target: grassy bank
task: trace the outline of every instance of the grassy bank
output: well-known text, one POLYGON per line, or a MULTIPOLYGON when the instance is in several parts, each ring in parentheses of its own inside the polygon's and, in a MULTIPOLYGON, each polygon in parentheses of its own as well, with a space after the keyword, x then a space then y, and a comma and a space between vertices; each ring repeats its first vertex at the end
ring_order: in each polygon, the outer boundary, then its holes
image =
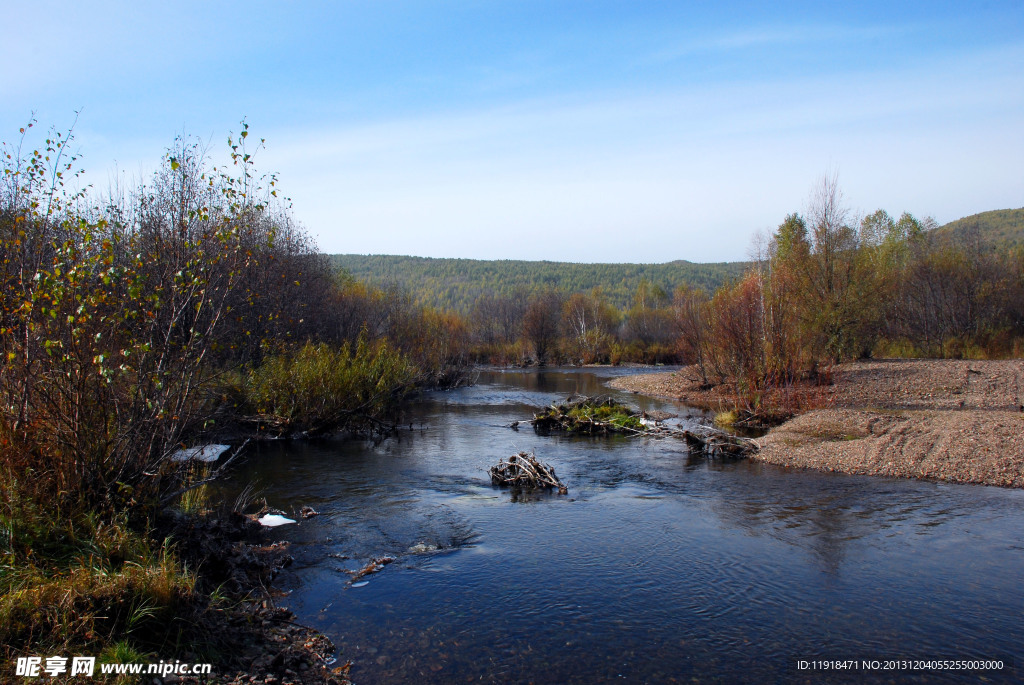
POLYGON ((5 540, 0 578, 0 644, 4 645, 8 665, 13 655, 79 653, 99 655, 100 660, 141 660, 142 655, 182 645, 188 633, 199 629, 205 602, 198 596, 196 575, 181 563, 171 540, 155 541, 146 529, 139 530, 122 516, 108 519, 81 507, 75 511, 45 510, 19 492, 10 492, 3 503, 0 524, 5 540))

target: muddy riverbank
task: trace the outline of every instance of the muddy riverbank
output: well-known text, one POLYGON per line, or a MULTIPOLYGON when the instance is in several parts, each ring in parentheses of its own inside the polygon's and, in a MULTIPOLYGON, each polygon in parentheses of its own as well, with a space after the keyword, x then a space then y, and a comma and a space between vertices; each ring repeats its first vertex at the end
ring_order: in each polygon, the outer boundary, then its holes
POLYGON ((212 603, 194 619, 193 632, 204 635, 203 656, 193 653, 181 655, 189 662, 212 661, 213 671, 210 675, 168 675, 157 682, 203 685, 240 685, 247 684, 286 685, 348 685, 348 665, 334 656, 335 646, 321 633, 299 622, 291 611, 276 604, 286 595, 272 585, 275 576, 292 562, 288 542, 270 542, 265 528, 251 518, 231 512, 220 516, 188 516, 171 514, 162 521, 161 532, 177 542, 182 561, 196 572, 198 588, 208 595, 215 588, 222 601, 212 603))

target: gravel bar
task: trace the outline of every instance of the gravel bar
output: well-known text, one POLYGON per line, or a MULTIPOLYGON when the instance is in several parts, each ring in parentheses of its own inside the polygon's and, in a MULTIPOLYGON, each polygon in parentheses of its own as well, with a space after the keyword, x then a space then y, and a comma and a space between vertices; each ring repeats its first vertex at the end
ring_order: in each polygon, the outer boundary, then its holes
MULTIPOLYGON (((835 366, 832 385, 821 389, 815 405, 757 439, 760 450, 750 458, 782 466, 895 477, 919 478, 1024 488, 1024 410, 1021 391, 1024 387, 1024 360, 873 360, 835 366)), ((614 387, 678 400, 701 407, 725 406, 728 398, 721 388, 702 390, 693 366, 676 372, 623 377, 611 382, 614 387)))

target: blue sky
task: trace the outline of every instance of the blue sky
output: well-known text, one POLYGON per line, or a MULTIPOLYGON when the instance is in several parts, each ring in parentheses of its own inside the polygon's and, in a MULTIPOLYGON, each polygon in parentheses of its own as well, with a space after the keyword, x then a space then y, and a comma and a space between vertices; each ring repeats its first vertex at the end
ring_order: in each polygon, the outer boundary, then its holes
POLYGON ((261 171, 276 171, 298 217, 326 252, 390 253, 458 257, 647 262, 745 259, 754 233, 773 229, 788 212, 802 210, 822 173, 836 171, 851 210, 931 215, 941 223, 987 209, 1024 206, 1024 2, 898 3, 482 2, 380 2, 65 2, 7 3, 0 75, 0 138, 11 142, 32 111, 42 126, 66 127, 82 110, 74 133, 92 184, 103 189, 118 174, 136 178, 150 173, 175 135, 184 132, 210 141, 216 150, 244 116, 253 134, 268 141, 257 162, 261 171))

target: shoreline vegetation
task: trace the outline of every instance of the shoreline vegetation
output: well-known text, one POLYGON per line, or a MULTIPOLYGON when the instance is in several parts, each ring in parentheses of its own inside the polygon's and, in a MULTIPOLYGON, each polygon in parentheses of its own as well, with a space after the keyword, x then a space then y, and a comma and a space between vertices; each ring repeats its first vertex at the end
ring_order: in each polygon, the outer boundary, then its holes
POLYGON ((805 217, 791 213, 739 276, 710 293, 685 283, 671 293, 641 277, 626 304, 614 305, 601 287, 566 293, 545 282, 530 291, 482 293, 467 314, 428 307, 400 288, 372 285, 337 270, 292 217, 275 175, 260 175, 253 164, 264 143, 254 143, 246 124, 227 140, 227 163, 214 166, 202 141, 175 139, 154 174, 133 188, 81 189, 79 162, 71 152, 72 130, 36 136, 32 122, 0 156, 0 637, 0 658, 12 668, 16 657, 60 653, 94 655, 102 662, 207 661, 221 670, 203 682, 347 683, 347 665, 328 664, 329 643, 276 608, 268 583, 287 558, 286 547, 265 544, 247 513, 253 502, 218 503, 208 500, 209 464, 179 454, 204 455, 203 445, 252 437, 307 437, 339 432, 377 440, 399 425, 403 403, 422 389, 455 387, 469 380, 475 364, 518 365, 688 362, 694 392, 731 413, 723 422, 741 423, 804 414, 767 441, 760 458, 798 454, 832 468, 817 448, 842 436, 844 455, 863 444, 865 470, 1018 483, 1019 471, 993 457, 993 468, 914 461, 923 444, 946 439, 951 412, 966 443, 981 434, 998 436, 1018 460, 1020 432, 1008 410, 982 404, 1010 382, 1000 363, 1012 368, 1014 402, 1020 405, 1020 362, 951 362, 965 408, 888 405, 880 398, 847 409, 827 401, 835 380, 857 376, 842 363, 864 356, 926 356, 999 359, 1024 356, 1024 248, 998 252, 977 240, 945 238, 907 213, 895 221, 881 210, 856 222, 844 208, 834 178, 824 178, 805 217), (811 414, 821 408, 874 414, 811 414), (930 430, 921 438, 910 430, 920 423, 930 430))
MULTIPOLYGON (((750 458, 775 465, 859 474, 1024 488, 1024 360, 902 360, 861 361, 839 364, 831 370, 832 384, 772 395, 766 400, 768 413, 794 415, 757 440, 759 450, 750 458), (800 403, 792 402, 793 393, 802 393, 800 403)), ((678 371, 618 377, 608 384, 618 389, 675 400, 700 408, 721 411, 735 405, 738 399, 727 387, 705 388, 697 369, 690 365, 678 371)))
POLYGON ((243 514, 252 504, 211 502, 204 446, 230 438, 304 436, 343 431, 376 438, 392 429, 404 399, 418 389, 458 385, 467 369, 451 318, 337 274, 289 212, 288 201, 279 195, 276 177, 257 174, 253 160, 259 150, 243 121, 241 133, 228 138, 228 164, 213 166, 201 141, 180 138, 168 149, 156 173, 134 188, 115 188, 105 194, 79 188, 78 160, 70 153, 71 131, 35 136, 31 122, 0 158, 0 526, 0 656, 7 679, 18 657, 70 654, 95 656, 100 663, 206 662, 216 670, 202 682, 345 683, 348 667, 329 662, 330 643, 276 607, 267 585, 288 558, 286 546, 265 544, 262 527, 243 514))

